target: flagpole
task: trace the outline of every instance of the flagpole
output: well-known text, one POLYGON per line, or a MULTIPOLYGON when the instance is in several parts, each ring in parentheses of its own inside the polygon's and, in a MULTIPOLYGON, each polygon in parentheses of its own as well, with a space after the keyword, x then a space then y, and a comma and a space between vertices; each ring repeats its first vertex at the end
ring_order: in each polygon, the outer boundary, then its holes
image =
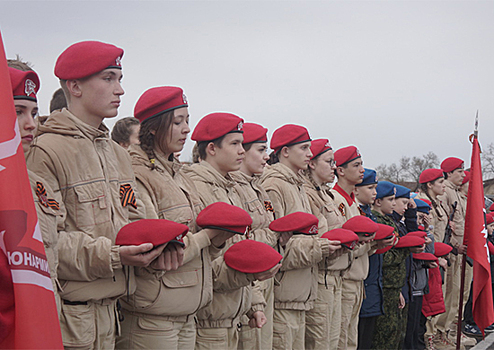
POLYGON ((463 301, 464 287, 465 281, 466 259, 466 254, 464 253, 460 256, 462 257, 461 268, 461 281, 460 288, 458 318, 457 326, 456 349, 459 350, 461 345, 462 324, 463 310, 463 301))
MULTIPOLYGON (((465 279, 466 261, 467 258, 466 253, 461 254, 462 259, 461 266, 461 278, 459 298, 458 320, 457 323, 456 349, 459 350, 461 345, 462 324, 463 312, 463 299, 465 279)), ((478 138, 478 109, 477 111, 475 121, 474 135, 473 133, 474 138, 478 138)))

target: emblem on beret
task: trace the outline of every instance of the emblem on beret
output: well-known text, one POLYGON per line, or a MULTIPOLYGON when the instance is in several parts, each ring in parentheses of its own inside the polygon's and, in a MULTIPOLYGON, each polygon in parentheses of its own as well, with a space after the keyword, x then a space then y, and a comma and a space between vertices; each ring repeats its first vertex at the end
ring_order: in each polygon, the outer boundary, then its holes
POLYGON ((356 154, 357 156, 361 156, 360 152, 359 151, 357 147, 356 150, 356 154))
POLYGON ((328 141, 325 145, 325 147, 327 147, 331 148, 330 142, 328 141))
POLYGON ((36 90, 35 92, 36 86, 36 85, 32 80, 28 79, 26 79, 25 84, 25 92, 26 96, 30 96, 32 93, 35 97, 36 95, 36 90))
POLYGON ((318 229, 317 225, 312 225, 308 232, 310 234, 317 234, 318 230, 318 229))
POLYGON ((237 128, 240 132, 243 128, 243 122, 239 122, 238 126, 237 127, 237 128))
POLYGON ((115 65, 117 66, 121 66, 121 57, 117 57, 115 61, 115 65))
POLYGON ((183 103, 186 104, 188 103, 187 98, 185 94, 182 95, 183 101, 183 103))
POLYGON ((395 196, 396 194, 396 186, 393 190, 394 194, 395 196))
POLYGON ((183 234, 179 234, 181 235, 176 236, 175 240, 180 241, 182 240, 183 234))

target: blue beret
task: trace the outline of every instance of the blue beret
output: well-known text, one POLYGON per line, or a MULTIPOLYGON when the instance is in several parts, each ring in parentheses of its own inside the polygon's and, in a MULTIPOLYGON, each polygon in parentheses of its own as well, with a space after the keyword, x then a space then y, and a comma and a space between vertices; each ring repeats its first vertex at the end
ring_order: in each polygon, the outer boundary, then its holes
POLYGON ((429 214, 430 208, 430 207, 427 203, 422 200, 418 199, 414 199, 415 202, 417 206, 417 210, 418 212, 422 212, 428 214, 429 214))
POLYGON ((359 186, 357 187, 364 186, 373 184, 377 184, 377 175, 375 170, 365 168, 364 171, 364 177, 362 182, 354 186, 359 186))
POLYGON ((396 188, 394 184, 390 182, 386 181, 379 181, 376 187, 376 190, 377 194, 376 199, 382 198, 395 195, 396 193, 396 188))
POLYGON ((405 198, 409 199, 410 198, 410 194, 411 190, 406 187, 399 185, 395 185, 396 189, 396 190, 395 198, 405 198))

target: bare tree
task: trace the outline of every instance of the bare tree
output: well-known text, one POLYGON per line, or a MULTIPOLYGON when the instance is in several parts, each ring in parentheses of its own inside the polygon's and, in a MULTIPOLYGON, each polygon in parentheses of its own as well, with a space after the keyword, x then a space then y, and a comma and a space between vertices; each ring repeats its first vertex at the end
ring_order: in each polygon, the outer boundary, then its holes
POLYGON ((494 143, 490 143, 486 148, 482 148, 481 158, 482 164, 482 168, 483 176, 484 180, 490 179, 494 177, 494 143))
POLYGON ((418 188, 419 182, 419 177, 423 170, 430 168, 434 168, 439 166, 439 159, 435 153, 430 152, 420 157, 415 156, 411 157, 404 156, 400 158, 399 165, 393 163, 389 166, 384 164, 379 165, 376 169, 380 180, 385 180, 397 183, 407 181, 415 182, 416 184, 415 189, 418 188))

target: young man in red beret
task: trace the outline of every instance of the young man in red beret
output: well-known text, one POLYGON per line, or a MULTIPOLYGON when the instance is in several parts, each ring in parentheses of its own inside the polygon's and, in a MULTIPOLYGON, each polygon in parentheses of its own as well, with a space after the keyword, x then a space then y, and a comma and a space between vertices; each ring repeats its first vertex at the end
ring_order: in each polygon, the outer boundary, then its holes
MULTIPOLYGON (((341 330, 338 347, 340 349, 356 349, 358 344, 358 324, 360 308, 362 304, 364 296, 363 282, 368 273, 368 257, 374 250, 369 243, 362 243, 359 247, 352 252, 348 269, 343 276, 341 308, 341 330)), ((355 146, 350 146, 339 149, 335 152, 336 170, 336 174, 338 181, 331 191, 334 196, 334 202, 346 221, 355 216, 363 215, 362 214, 354 195, 355 186, 363 181, 365 171, 360 153, 355 146)))
MULTIPOLYGON (((211 113, 202 118, 196 126, 191 138, 197 142, 199 155, 202 161, 191 166, 188 172, 198 191, 199 198, 205 207, 216 202, 225 202, 242 208, 244 204, 239 195, 238 185, 229 173, 239 170, 245 157, 245 151, 242 146, 243 138, 243 119, 231 113, 211 113)), ((247 315, 254 326, 261 327, 267 322, 264 313, 265 301, 257 283, 251 289, 251 284, 256 280, 265 280, 273 277, 280 266, 260 274, 245 274, 232 270, 224 270, 225 279, 219 283, 220 277, 216 278, 213 285, 213 300, 211 304, 197 312, 197 328, 196 349, 216 349, 220 348, 237 349, 239 338, 237 327, 241 320, 242 316, 247 315), (251 294, 253 302, 249 301, 251 294)), ((226 242, 226 246, 218 247, 212 263, 214 269, 222 264, 224 251, 235 242, 245 238, 245 236, 235 235, 226 242)))
MULTIPOLYGON (((445 278, 445 290, 448 291, 445 295, 446 312, 438 316, 437 327, 446 331, 448 339, 454 344, 456 341, 456 334, 458 318, 459 297, 461 280, 461 258, 462 254, 466 253, 466 247, 463 243, 466 208, 466 202, 463 198, 460 190, 463 180, 466 175, 464 169, 464 160, 454 157, 448 157, 441 164, 441 169, 444 173, 445 193, 438 197, 447 213, 450 218, 454 210, 453 219, 451 223, 452 233, 450 243, 459 255, 451 254, 450 259, 451 265, 448 269, 445 278)), ((473 268, 467 264, 465 272, 465 279, 463 303, 463 308, 467 301, 470 290, 471 283, 473 276, 473 268)), ((462 334, 462 344, 468 346, 476 344, 473 339, 467 337, 462 334)))
MULTIPOLYGON (((269 157, 267 153, 267 129, 257 123, 244 123, 243 128, 243 147, 246 152, 239 171, 231 172, 231 176, 237 183, 238 194, 243 202, 242 207, 249 213, 253 220, 249 234, 250 238, 267 244, 273 247, 277 246, 279 235, 269 229, 269 225, 274 219, 274 212, 272 204, 266 192, 259 183, 260 176, 263 172, 269 157)), ((256 349, 257 344, 261 344, 262 349, 272 349, 273 327, 274 297, 274 279, 269 279, 265 281, 258 282, 266 303, 264 311, 266 318, 266 323, 260 328, 250 328, 248 324, 249 320, 245 315, 243 318, 239 335, 240 337, 239 348, 246 349, 256 349)))
POLYGON ((62 306, 60 320, 64 347, 113 349, 118 328, 117 299, 130 291, 126 288, 133 285, 133 270, 123 266, 147 266, 162 252, 163 247, 150 251, 153 247, 151 243, 122 247, 114 244, 117 231, 129 222, 130 209, 139 209, 134 192, 135 184, 129 154, 110 139, 103 119, 117 116, 121 96, 125 94, 120 83, 122 77, 121 62, 123 50, 113 45, 93 41, 77 43, 69 47, 59 56, 55 68, 55 75, 59 78, 68 102, 68 109, 54 112, 39 129, 39 135, 27 159, 28 168, 41 176, 54 191, 54 198, 63 208, 58 227, 59 238, 58 247, 59 258, 58 277, 63 288, 61 292, 62 306))

